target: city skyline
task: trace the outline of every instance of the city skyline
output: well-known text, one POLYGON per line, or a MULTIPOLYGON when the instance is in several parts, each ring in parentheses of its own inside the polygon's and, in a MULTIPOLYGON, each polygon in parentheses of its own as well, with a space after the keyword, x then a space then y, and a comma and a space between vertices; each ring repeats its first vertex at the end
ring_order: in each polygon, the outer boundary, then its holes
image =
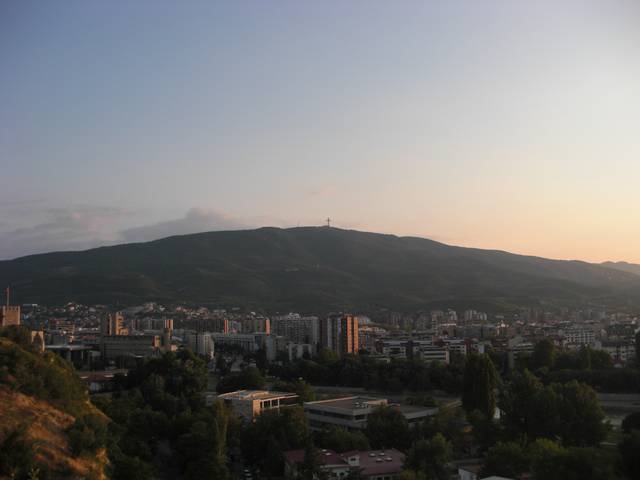
POLYGON ((426 237, 449 244, 565 259, 640 262, 635 240, 640 233, 636 211, 640 201, 636 180, 640 175, 638 128, 640 124, 640 4, 630 1, 603 4, 595 1, 541 2, 401 2, 339 3, 281 2, 265 7, 257 3, 163 2, 143 1, 125 5, 71 1, 45 5, 11 0, 0 5, 0 50, 3 60, 0 81, 0 259, 55 250, 72 250, 202 231, 274 226, 321 225, 329 215, 335 227, 426 237))

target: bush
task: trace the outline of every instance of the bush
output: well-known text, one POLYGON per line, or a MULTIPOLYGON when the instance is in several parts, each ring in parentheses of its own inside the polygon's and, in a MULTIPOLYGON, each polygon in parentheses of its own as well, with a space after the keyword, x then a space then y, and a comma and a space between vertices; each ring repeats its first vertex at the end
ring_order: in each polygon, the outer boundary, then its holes
POLYGON ((26 426, 21 426, 6 433, 0 445, 0 477, 4 477, 18 479, 24 479, 28 478, 29 473, 35 466, 33 445, 28 440, 26 436, 26 426))
POLYGON ((107 443, 108 432, 106 420, 95 414, 90 414, 77 419, 71 427, 66 431, 69 438, 70 445, 74 454, 79 455, 85 453, 95 453, 100 449, 105 447, 107 443))

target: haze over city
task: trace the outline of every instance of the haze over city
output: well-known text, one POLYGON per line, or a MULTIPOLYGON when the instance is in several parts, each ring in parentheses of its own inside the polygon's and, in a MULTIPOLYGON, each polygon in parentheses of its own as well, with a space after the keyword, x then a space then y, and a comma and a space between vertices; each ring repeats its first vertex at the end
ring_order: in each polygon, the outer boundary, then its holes
POLYGON ((54 250, 80 249, 202 231, 272 226, 320 225, 328 215, 337 227, 427 237, 450 244, 504 250, 547 257, 638 262, 640 150, 640 5, 637 1, 368 2, 365 10, 360 2, 84 2, 1 2, 0 19, 0 259, 54 250))

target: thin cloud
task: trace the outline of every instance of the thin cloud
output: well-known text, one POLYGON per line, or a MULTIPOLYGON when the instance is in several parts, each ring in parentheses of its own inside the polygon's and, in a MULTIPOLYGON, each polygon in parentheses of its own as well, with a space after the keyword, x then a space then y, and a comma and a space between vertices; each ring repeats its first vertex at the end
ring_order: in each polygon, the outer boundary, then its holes
POLYGON ((116 237, 111 231, 113 225, 127 215, 126 211, 115 207, 85 206, 69 208, 49 208, 42 211, 43 220, 33 225, 17 228, 0 233, 0 258, 13 258, 26 255, 50 251, 63 250, 80 250, 115 241, 116 237))
POLYGON ((183 218, 159 222, 155 224, 127 229, 121 232, 122 239, 126 242, 141 242, 154 240, 170 236, 204 232, 208 231, 223 230, 233 230, 249 228, 254 225, 247 225, 244 221, 223 212, 217 210, 194 207, 189 210, 183 218))

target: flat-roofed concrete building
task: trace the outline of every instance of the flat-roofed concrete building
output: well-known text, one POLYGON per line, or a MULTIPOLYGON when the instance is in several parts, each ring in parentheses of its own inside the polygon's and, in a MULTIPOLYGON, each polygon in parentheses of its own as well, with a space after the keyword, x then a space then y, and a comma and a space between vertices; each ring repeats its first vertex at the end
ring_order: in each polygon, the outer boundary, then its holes
POLYGON ((390 406, 399 410, 409 423, 417 422, 429 416, 436 415, 438 408, 432 408, 395 404, 390 404, 387 399, 361 396, 353 396, 341 398, 308 402, 304 402, 304 409, 312 429, 319 430, 331 426, 337 426, 353 430, 361 430, 366 428, 368 417, 377 409, 382 406, 390 406))
POLYGON ((269 318, 263 317, 248 317, 250 318, 245 318, 240 321, 240 333, 245 333, 249 334, 254 333, 258 333, 271 334, 271 323, 269 318))
POLYGON ((101 352, 104 359, 115 359, 119 357, 144 357, 159 356, 163 350, 162 340, 162 336, 158 335, 116 335, 112 336, 101 336, 101 352))
POLYGON ((193 332, 185 334, 184 341, 185 345, 195 353, 209 358, 212 358, 214 354, 214 342, 211 333, 206 333, 193 332))
POLYGON ((0 307, 0 327, 8 326, 13 325, 20 325, 21 317, 21 310, 20 306, 15 306, 5 305, 0 307))
POLYGON ((449 364, 450 359, 449 350, 447 346, 430 345, 432 346, 422 346, 417 348, 416 351, 414 349, 414 356, 422 359, 427 362, 440 362, 445 364, 449 364))
POLYGON ((92 350, 90 346, 78 344, 64 344, 62 345, 46 345, 44 348, 48 351, 53 352, 72 363, 77 367, 89 365, 91 358, 91 354, 92 350))
POLYGON ((219 317, 212 318, 208 318, 200 319, 197 322, 197 330, 201 332, 229 333, 230 330, 229 325, 229 321, 227 318, 219 317))
POLYGON ((282 336, 295 343, 306 344, 310 344, 315 347, 318 342, 319 336, 319 318, 315 316, 303 316, 292 313, 284 316, 274 317, 271 320, 271 333, 282 336))
MULTIPOLYGON (((339 454, 331 450, 323 449, 319 451, 319 460, 322 470, 328 473, 329 478, 347 478, 351 472, 359 472, 359 477, 368 480, 393 480, 400 477, 406 457, 400 451, 393 449, 362 451, 352 451, 339 454)), ((305 460, 305 450, 293 450, 284 452, 285 462, 285 473, 291 477, 297 477, 299 473, 299 467, 305 460)))
POLYGON ((298 397, 296 393, 259 390, 240 390, 219 395, 216 397, 230 407, 234 413, 247 420, 254 421, 255 417, 268 410, 278 410, 282 407, 289 406, 297 403, 298 397))
POLYGON ((272 335, 263 333, 243 334, 232 333, 228 334, 211 332, 211 336, 217 346, 233 346, 248 352, 256 352, 262 349, 265 351, 268 360, 275 360, 276 356, 276 338, 272 335))

